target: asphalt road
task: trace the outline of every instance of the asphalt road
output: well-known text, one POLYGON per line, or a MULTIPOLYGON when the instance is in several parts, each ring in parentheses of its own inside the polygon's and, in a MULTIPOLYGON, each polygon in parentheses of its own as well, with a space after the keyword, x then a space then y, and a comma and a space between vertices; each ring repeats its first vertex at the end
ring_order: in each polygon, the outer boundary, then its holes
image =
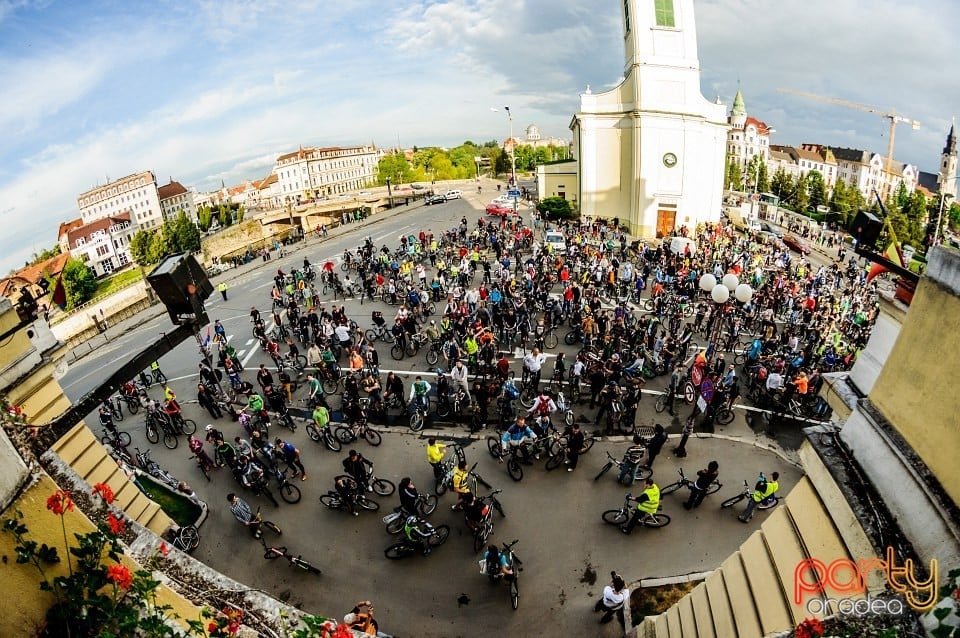
MULTIPOLYGON (((577 472, 545 472, 541 462, 528 470, 522 482, 515 484, 479 441, 467 446, 467 458, 490 483, 500 488, 507 519, 495 518, 495 542, 521 539, 515 550, 524 561, 519 612, 511 611, 507 587, 491 587, 481 575, 461 518, 449 509, 453 497, 445 496, 431 520, 452 526, 450 540, 430 556, 388 562, 382 552, 392 541, 379 520, 398 503, 396 496, 381 498, 381 512, 352 517, 325 509, 317 499, 330 488, 345 453, 335 454, 309 440, 301 427, 293 434, 274 424, 272 433, 287 438, 301 448, 309 479, 297 483, 304 493, 301 503, 274 508, 268 501, 247 495, 249 501, 285 530, 279 543, 319 565, 325 572, 320 578, 292 571, 287 564, 265 563, 260 547, 231 518, 224 494, 239 490, 229 473, 220 469, 208 484, 190 460, 184 441, 176 451, 154 445, 153 457, 176 476, 190 482, 211 507, 196 557, 230 576, 314 613, 342 616, 358 599, 373 599, 383 630, 401 636, 480 636, 495 631, 510 635, 574 634, 579 635, 615 635, 614 625, 599 628, 591 609, 611 569, 618 569, 630 580, 712 570, 744 540, 763 515, 751 525, 739 524, 730 510, 719 510, 719 501, 738 492, 743 480, 778 469, 786 492, 799 474, 776 456, 749 445, 714 439, 691 441, 682 466, 690 476, 712 459, 719 460, 724 488, 694 513, 683 511, 681 492, 664 498, 664 510, 674 521, 665 530, 638 529, 628 538, 600 520, 600 512, 620 506, 625 490, 609 475, 593 483, 608 448, 619 458, 625 443, 602 443, 582 459, 577 472), (462 593, 471 601, 467 605, 457 604, 462 593)), ((464 199, 430 207, 421 206, 250 270, 227 272, 228 301, 214 293, 208 304, 210 320, 220 319, 249 371, 244 377, 252 381, 254 368, 269 361, 253 342, 248 316, 251 304, 266 312, 275 268, 301 265, 304 254, 315 264, 335 258, 370 234, 377 244, 395 245, 399 235, 454 227, 465 214, 472 225, 494 190, 485 182, 482 200, 467 185, 464 199)), ((59 382, 74 401, 103 378, 103 368, 112 368, 143 344, 171 327, 165 313, 114 339, 74 364, 59 382)), ((356 442, 355 447, 377 463, 377 474, 396 482, 410 475, 423 491, 431 488, 432 473, 425 459, 425 439, 404 428, 388 428, 380 448, 356 442)), ((187 341, 159 361, 181 399, 195 398, 197 345, 187 341)), ((681 463, 666 450, 657 461, 655 477, 660 486, 674 481, 681 463)), ((381 347, 382 369, 427 371, 423 355, 395 363, 381 347)), ((134 446, 145 447, 142 413, 118 424, 133 435, 134 446)), ((348 312, 364 327, 369 325, 371 302, 346 301, 348 312)), ((657 415, 648 394, 637 415, 648 426, 669 415, 657 415)), ((741 414, 721 431, 754 439, 741 414)), ((185 415, 202 426, 211 420, 194 404, 185 405, 185 415)), ((215 425, 233 438, 241 429, 225 417, 215 425)), ((447 426, 444 437, 465 437, 463 429, 447 426)), ((648 382, 647 389, 660 390, 667 384, 665 377, 648 382)), ((662 422, 678 432, 680 420, 662 422)), ((578 416, 592 416, 583 406, 574 410, 578 416)), ((88 423, 99 431, 94 415, 88 423)), ((387 316, 390 307, 377 304, 387 316)))

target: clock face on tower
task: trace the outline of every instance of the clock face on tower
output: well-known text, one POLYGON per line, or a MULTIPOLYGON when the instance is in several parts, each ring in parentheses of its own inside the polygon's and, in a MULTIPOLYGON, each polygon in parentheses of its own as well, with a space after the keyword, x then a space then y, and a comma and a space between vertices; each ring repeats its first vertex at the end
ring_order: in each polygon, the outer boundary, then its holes
POLYGON ((676 165, 678 160, 677 157, 674 153, 669 152, 663 155, 662 161, 666 167, 671 168, 676 165))

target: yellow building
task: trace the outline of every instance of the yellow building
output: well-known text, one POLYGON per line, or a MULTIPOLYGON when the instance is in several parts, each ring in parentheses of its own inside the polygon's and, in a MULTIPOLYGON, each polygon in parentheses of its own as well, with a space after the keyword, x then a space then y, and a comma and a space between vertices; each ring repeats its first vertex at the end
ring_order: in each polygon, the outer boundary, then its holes
POLYGON ((784 504, 765 515, 759 529, 688 595, 662 615, 646 618, 635 631, 642 638, 755 638, 786 633, 806 619, 832 616, 856 622, 856 616, 844 615, 849 606, 898 588, 891 583, 905 583, 905 575, 889 577, 884 568, 901 568, 912 558, 904 573, 916 577, 895 596, 903 608, 923 609, 936 601, 936 585, 944 584, 949 571, 960 566, 960 465, 955 461, 960 439, 956 416, 960 410, 960 395, 955 388, 957 365, 951 354, 960 350, 960 253, 939 247, 930 252, 928 265, 902 326, 891 315, 882 314, 869 344, 850 373, 834 379, 831 400, 839 413, 849 415, 838 434, 821 426, 809 428, 800 453, 806 476, 787 496, 784 504), (875 559, 865 570, 859 561, 875 559), (857 573, 866 574, 861 589, 857 573))

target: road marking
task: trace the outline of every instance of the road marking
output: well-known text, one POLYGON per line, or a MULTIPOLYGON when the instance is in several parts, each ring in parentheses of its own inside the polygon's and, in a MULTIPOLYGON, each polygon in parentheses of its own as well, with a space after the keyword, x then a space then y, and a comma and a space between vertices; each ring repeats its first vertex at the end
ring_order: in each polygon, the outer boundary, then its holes
POLYGON ((252 290, 256 290, 267 286, 273 286, 275 281, 271 280, 267 282, 257 286, 253 287, 252 290))
POLYGON ((244 359, 241 362, 242 367, 245 369, 249 361, 256 352, 258 350, 255 348, 251 348, 244 359))
POLYGON ((249 346, 254 343, 255 340, 256 342, 256 339, 252 338, 248 340, 247 340, 245 344, 247 346, 249 346))

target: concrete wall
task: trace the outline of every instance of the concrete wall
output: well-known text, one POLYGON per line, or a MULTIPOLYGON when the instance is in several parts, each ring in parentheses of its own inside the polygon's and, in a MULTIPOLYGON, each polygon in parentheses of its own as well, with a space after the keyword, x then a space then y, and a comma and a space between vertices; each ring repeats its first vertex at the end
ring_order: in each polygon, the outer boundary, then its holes
POLYGON ((201 242, 201 248, 204 263, 210 263, 213 259, 243 251, 251 247, 262 247, 264 241, 270 238, 277 229, 273 226, 264 226, 259 219, 248 219, 229 227, 209 236, 203 238, 201 242))
POLYGON ((91 338, 100 332, 95 320, 106 320, 107 324, 125 319, 133 311, 138 312, 153 303, 152 291, 145 280, 141 280, 99 300, 85 305, 51 327, 53 334, 60 340, 72 346, 91 338))
POLYGON ((960 430, 957 426, 957 416, 960 412, 960 394, 957 383, 957 355, 960 351, 960 253, 938 247, 932 253, 926 273, 919 284, 911 307, 889 359, 878 377, 870 396, 872 401, 923 460, 955 503, 960 503, 960 466, 955 458, 960 445, 960 430))

